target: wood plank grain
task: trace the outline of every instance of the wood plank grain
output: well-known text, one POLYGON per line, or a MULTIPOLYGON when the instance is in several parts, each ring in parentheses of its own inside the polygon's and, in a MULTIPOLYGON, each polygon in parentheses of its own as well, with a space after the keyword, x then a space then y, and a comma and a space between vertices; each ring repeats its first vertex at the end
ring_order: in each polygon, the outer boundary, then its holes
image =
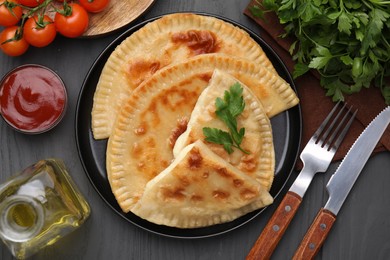
POLYGON ((331 212, 323 208, 322 208, 317 215, 311 226, 304 237, 300 245, 295 253, 293 258, 294 260, 307 259, 312 259, 315 257, 325 241, 337 217, 331 212))
POLYGON ((289 191, 285 196, 280 204, 269 221, 256 242, 247 256, 245 260, 252 260, 269 259, 286 230, 294 216, 303 199, 293 192, 289 191))
MULTIPOLYGON (((73 178, 92 206, 92 215, 83 227, 33 256, 30 260, 44 260, 48 259, 63 260, 87 260, 91 259, 102 260, 110 259, 121 260, 135 259, 156 260, 164 259, 175 260, 197 260, 201 259, 224 260, 244 259, 259 234, 259 226, 265 226, 272 213, 268 210, 272 207, 276 208, 277 204, 272 205, 254 219, 231 232, 208 238, 191 240, 170 238, 153 234, 127 222, 112 211, 100 197, 85 174, 76 149, 74 124, 75 120, 75 107, 81 85, 90 67, 101 52, 120 32, 114 33, 101 37, 94 37, 90 40, 59 37, 50 45, 44 48, 30 48, 26 54, 20 57, 9 57, 0 52, 0 77, 16 66, 27 63, 36 63, 45 65, 56 71, 64 80, 68 88, 69 102, 68 112, 59 126, 44 135, 28 136, 15 132, 0 120, 0 182, 4 181, 12 174, 37 160, 49 157, 56 157, 64 159, 73 178)), ((390 209, 389 205, 390 201, 390 152, 374 155, 367 164, 338 216, 337 222, 316 259, 321 260, 350 259, 388 259, 390 254, 390 209)), ((291 225, 275 250, 271 259, 290 259, 320 206, 327 197, 324 187, 331 175, 337 169, 337 164, 333 164, 324 175, 317 176, 308 191, 291 225)), ((189 11, 205 12, 220 15, 240 23, 263 36, 257 25, 241 13, 250 1, 224 0, 205 1, 159 0, 141 17, 147 19, 167 13, 189 11)), ((0 242, 0 260, 14 260, 6 247, 0 242)), ((285 187, 290 187, 295 178, 291 178, 285 187)), ((295 171, 291 177, 297 176, 295 171)))
POLYGON ((137 18, 147 10, 154 2, 154 0, 111 0, 110 4, 107 9, 100 13, 92 14, 90 18, 90 25, 88 30, 84 34, 84 36, 95 36, 105 34, 112 31, 119 29, 128 24, 137 18))
MULTIPOLYGON (((119 29, 127 25, 136 19, 145 12, 154 4, 155 0, 111 0, 108 6, 102 12, 96 13, 89 13, 89 26, 87 30, 82 37, 92 37, 101 36, 110 33, 119 29)), ((53 6, 49 6, 46 12, 52 19, 55 13, 54 8, 62 8, 62 3, 56 1, 53 2, 53 6)))

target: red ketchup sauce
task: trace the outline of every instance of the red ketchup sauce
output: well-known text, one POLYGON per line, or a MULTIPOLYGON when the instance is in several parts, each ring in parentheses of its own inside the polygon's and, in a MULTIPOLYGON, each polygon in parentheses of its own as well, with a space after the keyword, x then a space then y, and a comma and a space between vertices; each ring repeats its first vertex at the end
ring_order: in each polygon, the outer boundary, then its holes
POLYGON ((65 111, 67 100, 67 95, 65 87, 60 77, 48 68, 39 65, 29 64, 18 67, 11 71, 4 77, 0 83, 0 111, 6 122, 17 130, 26 133, 41 133, 49 130, 55 126, 62 118, 65 111))

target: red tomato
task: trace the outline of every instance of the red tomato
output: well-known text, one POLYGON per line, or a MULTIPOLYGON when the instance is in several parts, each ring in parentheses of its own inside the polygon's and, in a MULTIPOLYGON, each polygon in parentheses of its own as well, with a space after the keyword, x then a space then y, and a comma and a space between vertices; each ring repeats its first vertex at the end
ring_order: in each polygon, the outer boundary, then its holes
POLYGON ((19 22, 22 16, 23 12, 22 8, 19 6, 15 4, 19 3, 15 0, 7 0, 9 1, 4 0, 0 0, 0 26, 4 26, 5 27, 15 25, 19 22))
POLYGON ((89 12, 93 13, 97 13, 103 11, 108 5, 110 1, 111 0, 79 0, 79 3, 89 12))
POLYGON ((10 56, 17 56, 21 55, 26 52, 29 46, 28 42, 24 39, 22 35, 20 35, 19 28, 18 26, 9 26, 11 27, 6 27, 0 34, 0 49, 6 54, 10 56))
POLYGON ((19 0, 20 4, 21 4, 28 7, 35 7, 39 5, 45 1, 43 0, 19 0))
POLYGON ((52 19, 49 16, 45 15, 42 18, 36 15, 29 18, 25 23, 23 33, 24 33, 24 37, 29 44, 36 47, 43 47, 48 45, 55 39, 56 35, 56 29, 52 19))
POLYGON ((55 18, 54 19, 56 28, 58 32, 65 36, 70 38, 74 38, 80 36, 87 30, 89 22, 89 17, 87 12, 81 5, 74 3, 65 4, 63 9, 55 14, 55 18))

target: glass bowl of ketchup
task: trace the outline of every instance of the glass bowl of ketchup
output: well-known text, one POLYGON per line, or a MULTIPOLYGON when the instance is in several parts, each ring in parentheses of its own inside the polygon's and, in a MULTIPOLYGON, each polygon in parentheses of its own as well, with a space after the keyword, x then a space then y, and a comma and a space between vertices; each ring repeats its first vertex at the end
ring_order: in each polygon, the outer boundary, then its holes
POLYGON ((61 120, 65 113, 67 105, 67 94, 65 86, 61 78, 52 70, 44 66, 36 64, 27 64, 16 67, 5 75, 0 82, 0 112, 3 118, 11 127, 20 132, 30 134, 38 134, 48 131, 57 125, 61 120))

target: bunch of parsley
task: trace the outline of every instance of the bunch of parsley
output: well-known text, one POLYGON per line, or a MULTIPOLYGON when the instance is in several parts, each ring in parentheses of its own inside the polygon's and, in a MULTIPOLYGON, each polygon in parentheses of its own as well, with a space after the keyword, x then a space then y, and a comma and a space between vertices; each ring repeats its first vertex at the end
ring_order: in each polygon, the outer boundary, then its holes
POLYGON ((286 34, 281 36, 293 35, 297 40, 290 46, 290 52, 296 62, 293 74, 294 79, 304 74, 311 69, 316 69, 321 77, 321 85, 327 90, 327 95, 332 97, 334 101, 344 100, 344 95, 358 92, 364 87, 376 86, 380 88, 386 104, 390 104, 390 86, 389 82, 390 70, 390 0, 385 0, 264 0, 249 8, 255 17, 263 17, 264 12, 271 11, 276 12, 280 23, 284 25, 286 34))

